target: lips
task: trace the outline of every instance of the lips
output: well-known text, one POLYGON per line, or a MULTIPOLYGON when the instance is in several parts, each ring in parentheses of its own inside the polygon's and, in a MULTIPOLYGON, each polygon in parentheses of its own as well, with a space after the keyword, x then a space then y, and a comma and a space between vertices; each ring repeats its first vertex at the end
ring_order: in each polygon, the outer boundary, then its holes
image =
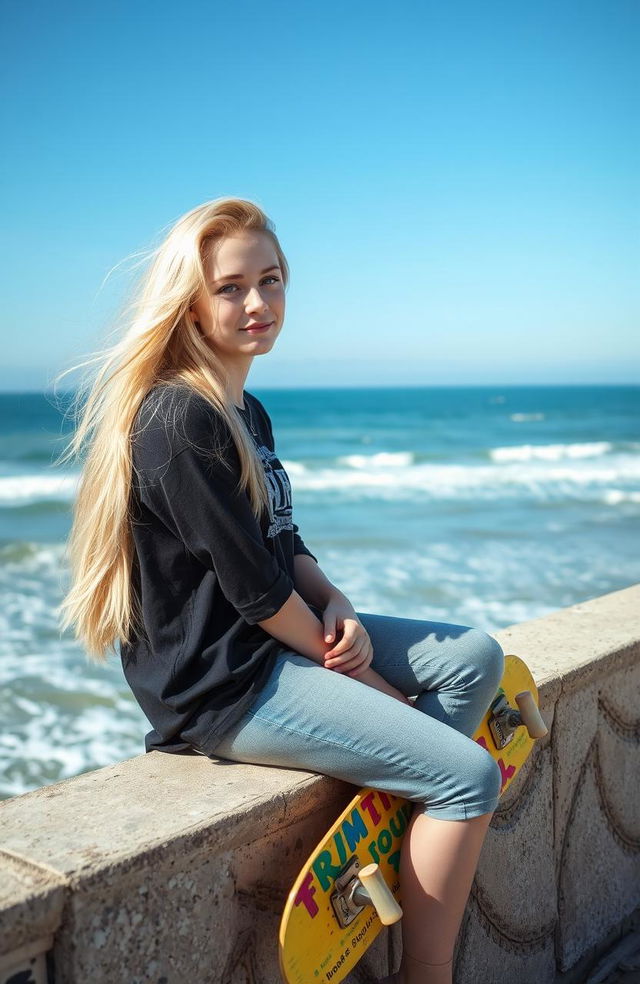
POLYGON ((275 322, 270 322, 268 323, 256 323, 248 326, 242 330, 251 332, 256 331, 264 330, 270 327, 275 322))

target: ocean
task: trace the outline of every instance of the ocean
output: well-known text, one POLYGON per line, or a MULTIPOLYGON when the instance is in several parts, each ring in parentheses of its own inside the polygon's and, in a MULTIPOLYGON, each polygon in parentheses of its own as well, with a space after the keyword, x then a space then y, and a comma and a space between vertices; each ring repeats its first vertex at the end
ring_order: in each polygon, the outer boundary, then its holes
MULTIPOLYGON (((275 428, 277 450, 292 480, 295 522, 326 573, 361 611, 473 624, 490 632, 640 581, 640 386, 454 387, 391 389, 253 390, 269 410, 275 428)), ((69 436, 70 424, 51 395, 3 393, 0 402, 0 798, 15 795, 142 752, 147 723, 128 690, 117 657, 105 668, 88 663, 71 633, 60 634, 54 611, 68 586, 65 548, 79 468, 51 466, 69 436)))

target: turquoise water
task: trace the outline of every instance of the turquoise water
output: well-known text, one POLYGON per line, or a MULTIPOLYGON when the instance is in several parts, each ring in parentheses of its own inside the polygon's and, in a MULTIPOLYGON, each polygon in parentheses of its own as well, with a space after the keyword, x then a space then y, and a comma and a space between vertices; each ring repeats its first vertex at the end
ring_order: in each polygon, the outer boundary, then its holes
MULTIPOLYGON (((474 624, 491 631, 640 581, 640 478, 639 387, 558 386, 256 391, 271 414, 279 453, 292 479, 296 522, 324 570, 361 610, 474 624)), ((116 659, 106 670, 86 663, 82 651, 69 635, 60 636, 53 610, 59 604, 67 584, 64 546, 77 479, 77 469, 50 466, 69 430, 52 398, 39 394, 0 394, 0 761, 0 796, 9 796, 141 752, 146 723, 125 685, 116 659)))

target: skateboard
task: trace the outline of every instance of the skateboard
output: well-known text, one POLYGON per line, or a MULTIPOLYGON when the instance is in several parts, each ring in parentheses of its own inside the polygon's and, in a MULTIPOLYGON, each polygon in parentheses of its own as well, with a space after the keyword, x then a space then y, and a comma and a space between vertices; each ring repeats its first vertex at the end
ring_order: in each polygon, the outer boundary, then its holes
MULTIPOLYGON (((279 956, 281 973, 286 984, 339 983, 350 972, 384 927, 401 919, 399 870, 402 839, 413 812, 414 802, 371 788, 364 788, 358 792, 308 858, 290 891, 281 921, 279 935, 279 956)), ((505 657, 505 671, 496 695, 473 737, 499 764, 502 780, 501 795, 505 792, 530 754, 535 740, 548 733, 537 707, 537 689, 527 666, 515 655, 505 657)))

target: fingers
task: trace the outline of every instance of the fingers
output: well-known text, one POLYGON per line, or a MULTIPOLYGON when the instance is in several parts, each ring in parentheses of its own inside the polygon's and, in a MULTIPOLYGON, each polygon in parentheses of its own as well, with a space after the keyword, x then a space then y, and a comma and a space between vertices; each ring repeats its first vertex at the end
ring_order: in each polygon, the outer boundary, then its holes
POLYGON ((323 618, 324 640, 327 644, 333 642, 335 638, 336 626, 336 618, 330 611, 326 611, 323 618))
POLYGON ((369 645, 362 650, 359 655, 361 658, 361 662, 355 667, 347 671, 346 670, 348 676, 355 678, 362 674, 371 664, 373 656, 373 650, 370 642, 369 645))
POLYGON ((359 638, 363 638, 368 640, 368 636, 362 624, 353 620, 345 619, 343 627, 343 633, 342 637, 331 650, 325 652, 325 660, 330 659, 345 653, 354 646, 359 638))
POLYGON ((366 658, 369 646, 368 636, 364 638, 357 640, 353 647, 341 654, 333 657, 329 659, 325 658, 325 666, 330 669, 338 670, 340 672, 346 672, 353 669, 361 664, 364 658, 366 658))

